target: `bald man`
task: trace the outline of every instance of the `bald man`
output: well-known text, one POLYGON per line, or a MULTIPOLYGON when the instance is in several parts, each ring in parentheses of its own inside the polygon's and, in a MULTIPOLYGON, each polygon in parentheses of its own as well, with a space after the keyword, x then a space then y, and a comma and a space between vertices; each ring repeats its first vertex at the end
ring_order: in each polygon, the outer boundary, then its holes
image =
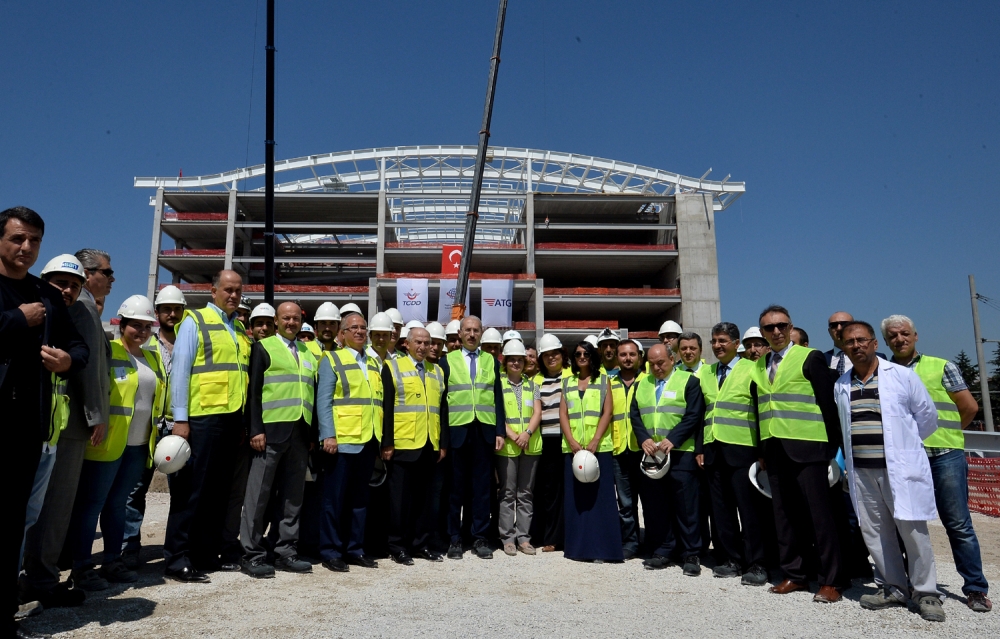
POLYGON ((851 370, 852 366, 851 362, 843 349, 843 341, 842 334, 844 325, 854 320, 853 316, 849 313, 842 311, 838 311, 831 315, 828 321, 828 332, 833 342, 834 347, 824 353, 827 364, 836 373, 832 375, 835 380, 846 371, 851 370))
POLYGON ((275 317, 276 334, 254 344, 251 353, 248 401, 250 445, 254 452, 250 467, 242 518, 240 537, 244 551, 241 571, 254 578, 273 578, 275 570, 299 573, 311 572, 311 564, 298 558, 297 543, 309 445, 318 435, 312 435, 316 424, 314 402, 318 360, 305 344, 295 338, 302 325, 302 311, 296 303, 286 302, 278 307, 275 317), (279 513, 277 542, 273 550, 275 558, 273 567, 267 561, 267 549, 263 543, 264 530, 269 523, 266 518, 272 491, 280 501, 274 508, 279 513))

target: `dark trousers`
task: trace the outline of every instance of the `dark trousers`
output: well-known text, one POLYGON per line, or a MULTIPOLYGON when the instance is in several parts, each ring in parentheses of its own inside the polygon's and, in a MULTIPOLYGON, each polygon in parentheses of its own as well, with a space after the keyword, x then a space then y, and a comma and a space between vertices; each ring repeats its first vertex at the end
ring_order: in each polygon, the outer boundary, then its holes
POLYGON ((13 627, 13 615, 18 611, 18 576, 27 505, 41 454, 41 432, 38 426, 38 411, 18 411, 10 405, 0 405, 0 410, 7 411, 3 416, 5 427, 5 441, 11 456, 0 467, 0 484, 4 487, 5 519, 11 535, 7 543, 8 568, 7 589, 4 597, 8 601, 7 626, 13 627))
POLYGON ((542 436, 543 447, 536 478, 534 497, 534 511, 531 528, 532 544, 537 547, 551 546, 561 550, 564 541, 564 460, 561 446, 562 440, 561 435, 542 436))
POLYGON ((174 475, 170 485, 171 499, 164 544, 164 563, 166 571, 175 571, 195 565, 211 567, 217 562, 221 550, 222 532, 237 454, 244 430, 242 413, 236 412, 225 414, 193 417, 189 418, 190 434, 188 438, 192 453, 188 463, 174 475))
POLYGON ((379 486, 370 488, 366 513, 364 543, 364 553, 373 557, 387 557, 389 552, 389 546, 388 542, 390 510, 389 479, 389 463, 387 467, 387 473, 385 481, 379 486))
POLYGON ((126 501, 126 520, 125 536, 122 551, 139 552, 141 548, 141 529, 146 508, 146 498, 154 473, 154 468, 150 467, 144 470, 140 479, 126 501))
POLYGON ((634 554, 638 552, 639 541, 638 510, 640 464, 642 453, 626 449, 620 454, 613 457, 614 478, 618 504, 623 550, 634 554))
POLYGON ((323 510, 320 525, 320 556, 326 561, 347 556, 363 556, 366 516, 369 497, 369 487, 379 443, 373 437, 359 453, 325 455, 322 475, 323 489, 323 510))
POLYGON ((730 560, 739 564, 745 569, 755 564, 764 565, 764 544, 762 534, 761 517, 756 498, 759 493, 749 480, 749 467, 734 467, 727 463, 721 453, 716 456, 714 463, 707 470, 713 520, 713 532, 717 531, 719 540, 716 552, 723 555, 723 561, 730 560))
POLYGON ((666 557, 698 555, 702 549, 698 512, 700 486, 695 471, 672 469, 661 479, 651 479, 642 474, 640 486, 645 526, 645 548, 653 554, 666 557))
POLYGON ((811 555, 810 545, 814 538, 819 561, 817 579, 821 585, 842 586, 841 573, 841 548, 828 479, 828 466, 826 462, 798 463, 789 457, 779 442, 767 447, 766 465, 773 497, 774 517, 780 564, 788 580, 806 585, 808 578, 807 558, 811 555))
POLYGON ((240 539, 242 516, 251 464, 255 451, 250 447, 248 438, 244 436, 239 444, 234 466, 233 475, 229 489, 224 522, 221 538, 221 553, 223 560, 237 564, 244 551, 240 539))
POLYGON ((464 512, 466 520, 472 519, 471 536, 477 540, 487 538, 490 524, 491 502, 490 492, 493 486, 494 460, 494 450, 485 440, 482 434, 482 426, 475 420, 469 425, 466 439, 460 447, 452 448, 449 452, 453 457, 453 478, 450 502, 449 533, 452 543, 460 543, 463 515, 463 500, 466 490, 471 488, 471 514, 467 508, 464 512))
POLYGON ((429 443, 422 450, 416 459, 391 462, 387 479, 389 500, 388 537, 388 548, 390 553, 411 552, 427 549, 434 529, 433 493, 430 489, 438 454, 429 443))
POLYGON ((277 539, 273 547, 274 556, 284 559, 296 557, 299 531, 299 519, 302 503, 308 452, 306 425, 302 423, 294 428, 288 440, 278 444, 267 443, 263 452, 256 452, 251 460, 241 525, 240 538, 244 552, 244 559, 248 561, 265 560, 269 550, 264 543, 264 531, 269 523, 274 527, 268 516, 272 515, 277 523, 277 539))
POLYGON ((712 509, 711 490, 709 486, 709 470, 699 468, 695 472, 699 482, 699 529, 702 542, 701 555, 707 556, 711 549, 711 553, 717 563, 723 560, 722 543, 718 524, 715 520, 714 514, 712 509))

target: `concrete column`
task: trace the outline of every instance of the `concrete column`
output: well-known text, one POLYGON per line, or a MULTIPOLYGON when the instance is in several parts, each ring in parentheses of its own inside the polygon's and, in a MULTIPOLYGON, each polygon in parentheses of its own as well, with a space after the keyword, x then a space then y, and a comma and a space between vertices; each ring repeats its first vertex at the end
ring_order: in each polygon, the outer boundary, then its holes
POLYGON ((534 209, 534 201, 533 192, 529 191, 526 195, 525 204, 525 212, 524 219, 526 223, 526 228, 524 236, 525 240, 526 256, 526 273, 535 274, 535 255, 534 226, 535 222, 534 209))
POLYGON ((235 227, 237 203, 237 193, 235 189, 231 189, 229 193, 228 211, 226 237, 224 269, 228 270, 232 270, 235 238, 235 227))
POLYGON ((379 311, 377 311, 378 293, 378 282, 377 278, 369 278, 368 309, 366 319, 370 321, 371 317, 379 311))
POLYGON ((147 286, 147 298, 152 301, 155 299, 155 295, 157 291, 159 266, 158 261, 159 253, 161 249, 161 224, 163 213, 163 198, 164 190, 161 186, 156 192, 155 199, 150 261, 147 286))
POLYGON ((385 272, 386 217, 387 209, 387 192, 383 189, 379 191, 377 230, 377 253, 376 276, 385 272))
MULTIPOLYGON (((711 327, 721 320, 721 311, 713 204, 712 197, 707 194, 690 193, 676 195, 676 215, 681 295, 681 324, 684 330, 698 333, 706 346, 710 339, 711 327)), ((703 351, 706 361, 715 362, 710 350, 707 346, 703 351)))
POLYGON ((544 279, 535 279, 535 291, 534 300, 535 308, 534 319, 536 326, 536 347, 544 333, 544 279))

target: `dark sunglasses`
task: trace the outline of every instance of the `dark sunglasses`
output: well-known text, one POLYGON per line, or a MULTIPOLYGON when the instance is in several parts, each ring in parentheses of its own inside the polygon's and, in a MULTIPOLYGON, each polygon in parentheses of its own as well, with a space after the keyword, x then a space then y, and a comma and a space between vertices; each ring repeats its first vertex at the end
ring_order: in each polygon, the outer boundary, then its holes
POLYGON ((114 275, 114 270, 110 268, 106 268, 104 269, 86 269, 89 271, 102 273, 104 276, 109 278, 114 275))
POLYGON ((769 333, 774 331, 776 329, 782 332, 788 329, 791 323, 785 322, 781 322, 779 323, 769 324, 761 326, 762 330, 769 333))
POLYGON ((576 358, 583 357, 589 357, 588 353, 585 351, 577 351, 573 354, 576 358))
POLYGON ((849 323, 846 321, 841 321, 837 322, 831 322, 828 324, 828 328, 833 329, 838 328, 842 328, 845 324, 849 323))

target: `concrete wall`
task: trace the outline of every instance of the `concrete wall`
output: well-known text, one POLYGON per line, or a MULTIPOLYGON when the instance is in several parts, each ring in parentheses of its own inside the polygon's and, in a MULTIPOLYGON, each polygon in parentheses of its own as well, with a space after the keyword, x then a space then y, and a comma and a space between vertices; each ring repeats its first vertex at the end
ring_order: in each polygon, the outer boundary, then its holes
POLYGON ((709 194, 677 194, 676 199, 676 215, 681 295, 682 302, 680 322, 684 330, 696 332, 703 338, 704 356, 707 362, 715 362, 709 346, 711 327, 721 320, 721 314, 713 203, 709 194))

